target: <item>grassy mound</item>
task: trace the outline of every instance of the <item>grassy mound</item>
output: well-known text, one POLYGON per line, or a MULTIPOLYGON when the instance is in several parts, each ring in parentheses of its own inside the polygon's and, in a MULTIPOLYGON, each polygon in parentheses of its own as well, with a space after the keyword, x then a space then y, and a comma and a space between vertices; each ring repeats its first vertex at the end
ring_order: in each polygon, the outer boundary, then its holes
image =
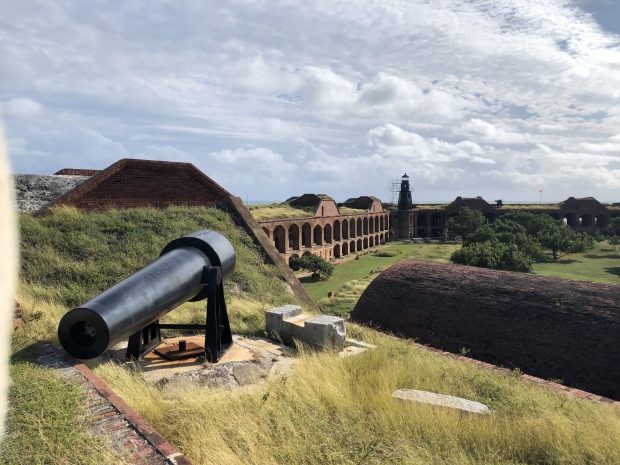
MULTIPOLYGON (((517 375, 503 375, 445 356, 422 351, 407 342, 349 324, 353 336, 379 344, 378 350, 345 360, 332 353, 301 352, 301 359, 292 377, 272 380, 265 388, 246 391, 216 392, 194 386, 170 391, 145 383, 137 374, 111 363, 98 366, 95 372, 196 464, 408 464, 415 463, 448 464, 620 464, 620 412, 612 407, 560 396, 534 385, 524 383, 517 375), (497 413, 485 417, 465 415, 446 409, 398 402, 391 398, 392 390, 405 387, 463 396, 486 403, 497 413)), ((227 213, 205 208, 173 208, 166 210, 129 210, 87 214, 64 208, 45 218, 22 217, 22 273, 19 296, 27 322, 14 338, 15 350, 37 340, 54 337, 57 321, 68 308, 78 304, 152 260, 166 242, 182 234, 201 228, 216 229, 230 238, 238 254, 238 265, 232 280, 227 285, 231 323, 236 334, 263 334, 263 310, 268 306, 297 301, 286 288, 276 267, 263 264, 261 254, 246 234, 234 225, 227 213)), ((79 392, 57 385, 54 373, 46 370, 35 388, 27 390, 28 376, 14 376, 12 421, 22 405, 67 393, 72 405, 80 405, 79 392)), ((64 421, 45 411, 46 425, 21 446, 27 451, 57 440, 49 430, 64 421)), ((397 257, 366 257, 352 263, 360 280, 397 257)), ((94 446, 78 457, 67 452, 54 457, 55 463, 89 463, 107 449, 94 446)), ((185 305, 168 315, 177 321, 203 318, 202 303, 185 305)), ((431 258, 439 251, 419 247, 419 251, 431 258)), ((23 362, 14 362, 14 370, 29 369, 23 362)), ((78 426, 79 415, 68 409, 78 426)), ((316 287, 317 294, 324 295, 327 290, 316 287)))

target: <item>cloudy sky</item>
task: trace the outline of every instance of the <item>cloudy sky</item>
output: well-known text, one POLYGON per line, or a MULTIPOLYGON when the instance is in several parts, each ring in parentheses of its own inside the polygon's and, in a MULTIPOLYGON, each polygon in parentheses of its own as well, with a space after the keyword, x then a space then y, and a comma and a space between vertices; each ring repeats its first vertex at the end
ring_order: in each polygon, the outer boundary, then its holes
POLYGON ((388 184, 405 171, 412 176, 416 201, 447 200, 459 195, 511 200, 538 200, 541 187, 546 201, 589 195, 620 202, 620 0, 328 0, 142 1, 0 0, 0 113, 4 120, 14 172, 50 174, 63 167, 102 168, 123 157, 191 162, 235 194, 251 200, 277 200, 305 192, 329 193, 338 199, 370 193, 389 201, 388 184))

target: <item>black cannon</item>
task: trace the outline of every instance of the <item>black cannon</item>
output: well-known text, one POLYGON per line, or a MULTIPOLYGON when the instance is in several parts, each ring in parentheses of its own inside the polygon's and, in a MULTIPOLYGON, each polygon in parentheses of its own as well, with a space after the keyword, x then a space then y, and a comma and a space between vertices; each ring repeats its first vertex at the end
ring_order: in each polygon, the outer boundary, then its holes
MULTIPOLYGON (((156 348, 161 342, 161 329, 193 330, 205 330, 204 355, 209 362, 216 362, 232 343, 232 337, 224 297, 223 279, 233 272, 236 261, 235 251, 229 241, 219 233, 204 229, 176 239, 164 247, 159 258, 126 279, 103 292, 83 305, 66 313, 59 323, 58 334, 61 345, 70 354, 77 358, 88 359, 99 356, 112 346, 128 338, 126 357, 137 359, 156 348), (208 298, 205 324, 160 324, 159 318, 185 302, 202 300, 208 298)), ((181 346, 173 358, 182 358, 185 344, 181 346)), ((155 351, 163 356, 168 355, 155 351)))

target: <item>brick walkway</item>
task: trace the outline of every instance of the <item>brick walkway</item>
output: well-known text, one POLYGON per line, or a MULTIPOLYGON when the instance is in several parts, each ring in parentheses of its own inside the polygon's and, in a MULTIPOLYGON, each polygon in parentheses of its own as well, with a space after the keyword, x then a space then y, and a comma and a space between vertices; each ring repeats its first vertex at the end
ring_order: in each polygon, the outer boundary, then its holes
POLYGON ((47 342, 39 345, 39 355, 37 363, 42 366, 55 369, 64 380, 78 382, 86 396, 85 413, 91 421, 94 435, 106 437, 112 448, 119 453, 121 457, 129 463, 137 465, 191 465, 189 461, 175 448, 164 439, 141 417, 115 394, 83 364, 67 360, 60 351, 47 342))

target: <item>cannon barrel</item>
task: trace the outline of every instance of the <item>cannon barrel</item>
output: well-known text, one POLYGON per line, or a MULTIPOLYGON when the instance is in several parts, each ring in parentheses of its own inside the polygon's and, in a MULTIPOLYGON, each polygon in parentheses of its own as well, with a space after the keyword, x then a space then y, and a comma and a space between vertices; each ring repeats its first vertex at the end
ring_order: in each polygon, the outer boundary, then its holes
POLYGON ((108 289, 84 304, 67 312, 60 321, 58 331, 59 340, 64 349, 76 358, 87 359, 96 357, 104 353, 108 348, 138 332, 184 302, 201 300, 207 297, 205 270, 211 267, 220 267, 222 279, 234 271, 236 258, 233 247, 225 237, 215 231, 203 230, 178 238, 171 242, 163 249, 159 258, 119 283, 108 289))

